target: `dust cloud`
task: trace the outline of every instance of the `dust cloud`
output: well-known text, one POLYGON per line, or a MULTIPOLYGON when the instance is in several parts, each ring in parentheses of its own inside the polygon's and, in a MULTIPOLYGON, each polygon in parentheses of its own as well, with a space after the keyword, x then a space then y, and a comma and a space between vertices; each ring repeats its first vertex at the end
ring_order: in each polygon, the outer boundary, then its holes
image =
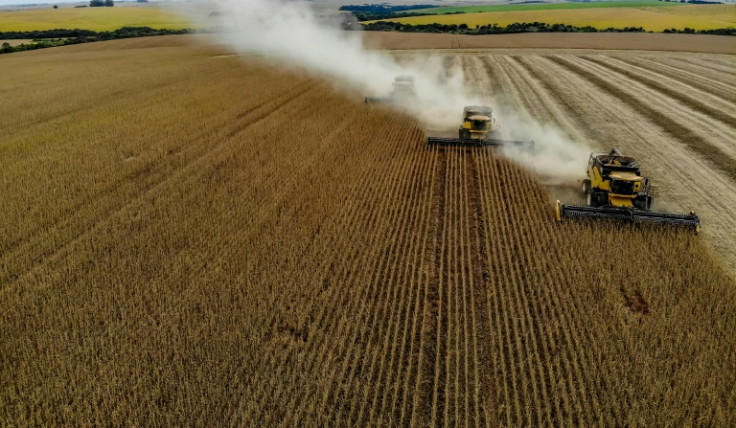
POLYGON ((492 106, 505 132, 504 138, 535 141, 533 148, 504 148, 504 154, 544 176, 564 177, 580 177, 580 166, 587 159, 588 149, 572 141, 556 128, 523 116, 491 99, 480 97, 459 67, 448 67, 438 55, 407 55, 395 56, 385 51, 365 49, 361 31, 342 31, 338 21, 314 10, 310 2, 278 0, 220 0, 209 4, 216 9, 208 14, 209 26, 215 25, 219 30, 214 35, 240 54, 259 54, 278 64, 307 70, 325 77, 339 89, 371 96, 386 96, 391 90, 395 76, 408 75, 414 77, 416 97, 406 106, 395 106, 416 118, 432 135, 435 130, 456 131, 462 119, 462 110, 465 105, 484 104, 492 106))

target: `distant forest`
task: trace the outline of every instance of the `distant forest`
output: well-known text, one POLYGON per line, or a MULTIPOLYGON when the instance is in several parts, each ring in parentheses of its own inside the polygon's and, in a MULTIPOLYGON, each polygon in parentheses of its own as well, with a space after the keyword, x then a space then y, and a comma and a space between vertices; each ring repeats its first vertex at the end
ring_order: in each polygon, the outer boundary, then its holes
MULTIPOLYGON (((383 4, 344 5, 340 7, 339 10, 353 13, 358 21, 368 21, 383 20, 401 17, 420 16, 429 15, 426 13, 412 13, 411 10, 419 10, 442 7, 444 6, 429 4, 407 5, 399 5, 395 6, 383 3, 383 4)), ((678 3, 703 4, 722 4, 722 2, 715 0, 657 0, 660 1, 678 3)), ((541 0, 527 0, 514 3, 515 4, 529 4, 548 3, 547 1, 541 0)), ((456 14, 465 14, 466 12, 462 10, 442 13, 443 15, 456 14)), ((582 3, 586 3, 591 0, 576 0, 582 3)))
POLYGON ((124 27, 114 31, 97 32, 89 30, 75 29, 57 29, 37 31, 20 31, 0 32, 0 39, 31 39, 33 42, 12 46, 7 41, 0 46, 0 54, 68 45, 125 38, 192 33, 191 29, 172 30, 168 29, 155 29, 148 27, 124 27))
MULTIPOLYGON (((599 30, 591 26, 580 27, 558 23, 550 24, 538 22, 528 23, 513 23, 504 27, 493 24, 471 28, 465 24, 428 24, 412 25, 389 21, 380 21, 362 25, 365 31, 388 31, 434 33, 448 33, 478 35, 487 34, 500 34, 534 32, 647 32, 641 27, 608 28, 599 30)), ((708 30, 697 30, 687 27, 683 29, 665 29, 663 33, 707 34, 736 36, 736 28, 727 28, 708 30)))
POLYGON ((440 7, 437 5, 424 4, 412 5, 402 5, 394 6, 386 4, 366 4, 362 5, 343 5, 338 10, 352 12, 359 21, 390 19, 399 16, 405 17, 408 16, 420 16, 425 14, 417 13, 403 13, 399 14, 398 12, 404 12, 414 10, 433 8, 440 7))

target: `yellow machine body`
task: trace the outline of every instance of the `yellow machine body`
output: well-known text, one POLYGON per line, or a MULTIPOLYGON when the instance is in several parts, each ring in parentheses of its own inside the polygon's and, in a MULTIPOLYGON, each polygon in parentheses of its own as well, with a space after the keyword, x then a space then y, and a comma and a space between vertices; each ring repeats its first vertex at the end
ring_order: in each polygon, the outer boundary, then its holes
POLYGON ((459 138, 462 140, 478 140, 497 139, 500 134, 500 127, 493 115, 493 110, 487 106, 468 106, 464 108, 463 121, 462 125, 459 130, 459 138))
POLYGON ((634 207, 633 200, 638 197, 645 189, 646 179, 633 172, 627 171, 617 171, 611 172, 604 177, 601 173, 601 170, 591 161, 588 166, 587 174, 590 181, 590 187, 600 192, 605 192, 607 199, 606 205, 617 207, 634 207), (621 185, 614 186, 614 183, 618 184, 621 183, 621 185))
POLYGON ((555 207, 555 217, 557 221, 561 221, 565 218, 587 218, 610 219, 640 223, 652 223, 667 224, 688 227, 698 233, 700 229, 700 218, 692 211, 688 214, 683 214, 656 212, 651 211, 652 198, 649 179, 641 175, 639 164, 632 158, 623 156, 615 149, 608 153, 592 153, 589 159, 587 170, 587 177, 583 182, 583 191, 587 198, 587 206, 564 205, 558 200, 555 207))
POLYGON ((471 139, 487 139, 490 133, 494 132, 496 127, 495 120, 490 117, 486 116, 475 115, 465 119, 463 123, 462 128, 467 131, 467 135, 469 134, 471 139))
POLYGON ((407 76, 397 76, 393 83, 393 87, 392 96, 415 96, 414 86, 414 82, 413 77, 407 76))

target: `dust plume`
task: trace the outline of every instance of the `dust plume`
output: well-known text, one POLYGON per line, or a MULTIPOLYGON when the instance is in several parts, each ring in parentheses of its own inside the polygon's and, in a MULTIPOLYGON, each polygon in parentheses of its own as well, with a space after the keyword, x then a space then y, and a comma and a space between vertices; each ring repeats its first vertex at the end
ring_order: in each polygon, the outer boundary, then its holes
POLYGON ((316 12, 310 2, 279 0, 219 0, 214 3, 216 10, 208 17, 219 30, 216 35, 240 54, 261 54, 282 66, 286 64, 323 75, 337 87, 359 94, 374 96, 385 96, 390 92, 394 78, 400 75, 414 76, 416 98, 404 110, 428 128, 428 134, 440 129, 456 133, 462 118, 463 106, 473 104, 489 104, 500 114, 504 128, 513 134, 505 136, 517 139, 533 139, 536 144, 533 150, 507 149, 507 155, 543 174, 564 174, 573 161, 578 166, 586 161, 587 151, 563 136, 561 132, 515 113, 481 97, 471 82, 467 82, 460 67, 448 67, 440 56, 434 55, 407 55, 395 56, 384 51, 365 49, 361 31, 342 31, 337 20, 316 12))
POLYGON ((527 115, 517 112, 512 108, 500 106, 499 121, 503 124, 502 133, 505 138, 535 142, 532 147, 510 145, 502 147, 502 152, 507 156, 535 171, 547 185, 558 185, 569 184, 577 188, 579 179, 585 175, 585 168, 591 149, 583 144, 575 142, 561 130, 554 125, 540 123, 527 115))

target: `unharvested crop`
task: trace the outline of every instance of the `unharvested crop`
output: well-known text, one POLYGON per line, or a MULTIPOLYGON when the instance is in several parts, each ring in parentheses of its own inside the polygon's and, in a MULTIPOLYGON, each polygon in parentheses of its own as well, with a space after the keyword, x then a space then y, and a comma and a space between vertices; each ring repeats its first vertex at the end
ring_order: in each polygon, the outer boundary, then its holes
POLYGON ((690 28, 697 30, 718 29, 732 27, 736 24, 733 5, 680 5, 668 7, 644 7, 592 8, 588 7, 565 9, 549 8, 541 9, 504 11, 500 8, 492 12, 439 15, 416 16, 391 19, 387 20, 413 25, 438 23, 448 25, 466 24, 471 28, 478 26, 496 24, 502 27, 518 22, 544 22, 550 24, 558 23, 580 27, 590 26, 602 30, 608 28, 642 27, 647 31, 659 32, 673 28, 679 29, 690 28))
POLYGON ((184 17, 173 12, 159 7, 149 7, 121 6, 115 7, 74 8, 64 7, 57 9, 50 8, 6 11, 0 11, 0 32, 23 31, 40 31, 56 29, 82 29, 96 31, 113 31, 123 27, 147 27, 159 29, 178 29, 191 28, 192 24, 184 17))
MULTIPOLYGON (((423 132, 410 118, 362 104, 360 94, 339 94, 315 77, 271 69, 252 56, 236 57, 203 45, 188 45, 188 36, 110 42, 9 55, 3 58, 0 154, 0 425, 403 426, 704 425, 733 427, 736 403, 732 382, 736 374, 736 283, 700 237, 684 230, 593 222, 555 224, 546 188, 529 172, 489 150, 426 148, 423 132), (80 63, 90 72, 78 80, 80 63)), ((540 115, 575 106, 577 98, 565 95, 563 104, 535 101, 527 92, 543 85, 523 70, 540 61, 550 73, 562 67, 548 58, 503 55, 455 58, 474 79, 532 109, 540 115)), ((651 72, 650 61, 678 64, 667 78, 692 72, 677 59, 624 56, 601 61, 630 61, 651 72)), ((567 55, 564 60, 592 68, 590 59, 567 55)), ((548 83, 554 89, 568 76, 562 72, 548 83)), ((694 82, 720 81, 699 73, 694 82)), ((707 59, 713 68, 722 67, 717 57, 707 59)), ((588 118, 605 127, 603 115, 588 118)))

